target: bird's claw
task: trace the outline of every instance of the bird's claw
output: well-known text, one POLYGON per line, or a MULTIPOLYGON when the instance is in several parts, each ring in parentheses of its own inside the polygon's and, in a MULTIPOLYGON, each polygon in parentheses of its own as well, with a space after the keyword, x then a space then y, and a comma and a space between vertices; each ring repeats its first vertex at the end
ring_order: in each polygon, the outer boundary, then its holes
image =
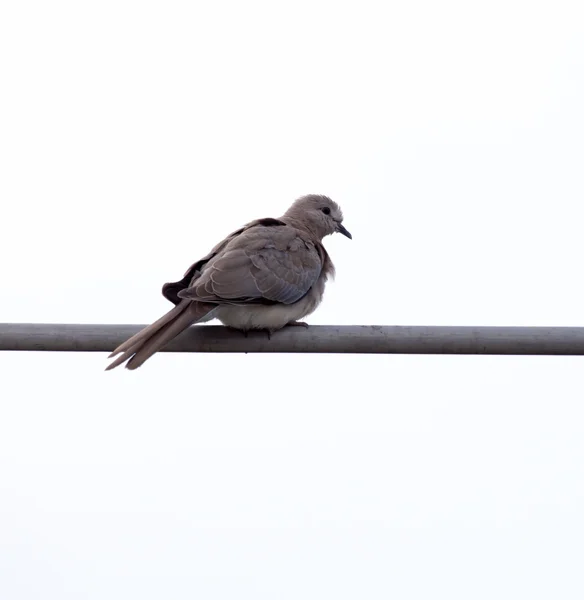
POLYGON ((287 326, 299 326, 304 328, 308 328, 309 327, 308 323, 300 321, 293 321, 289 323, 288 322, 287 326))

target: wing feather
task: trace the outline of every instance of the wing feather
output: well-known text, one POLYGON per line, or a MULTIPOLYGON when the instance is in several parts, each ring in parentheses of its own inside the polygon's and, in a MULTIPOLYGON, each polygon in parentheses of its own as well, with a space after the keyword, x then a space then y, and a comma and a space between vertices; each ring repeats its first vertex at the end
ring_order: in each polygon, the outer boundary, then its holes
POLYGON ((219 304, 228 303, 236 304, 263 303, 267 302, 291 304, 301 299, 317 281, 323 267, 321 254, 315 245, 300 232, 292 227, 269 227, 258 225, 243 232, 231 240, 201 268, 200 276, 192 281, 190 286, 178 293, 178 297, 219 304))

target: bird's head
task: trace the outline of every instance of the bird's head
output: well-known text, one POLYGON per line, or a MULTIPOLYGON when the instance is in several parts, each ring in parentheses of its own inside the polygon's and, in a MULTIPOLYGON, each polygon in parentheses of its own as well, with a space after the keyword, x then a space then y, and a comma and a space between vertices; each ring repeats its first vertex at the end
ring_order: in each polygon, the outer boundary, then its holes
POLYGON ((297 226, 301 226, 306 229, 313 235, 319 239, 336 232, 340 233, 352 240, 352 234, 342 225, 343 217, 342 212, 338 204, 326 196, 322 195, 310 194, 297 199, 283 216, 284 219, 288 218, 297 226))

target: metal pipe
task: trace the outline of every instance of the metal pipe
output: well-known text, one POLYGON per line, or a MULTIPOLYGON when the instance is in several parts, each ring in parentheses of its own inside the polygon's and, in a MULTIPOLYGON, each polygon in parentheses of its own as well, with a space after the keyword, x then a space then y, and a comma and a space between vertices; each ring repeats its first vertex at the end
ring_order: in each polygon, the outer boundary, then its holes
MULTIPOLYGON (((265 331, 250 332, 246 338, 243 333, 221 326, 197 325, 182 333, 163 350, 173 352, 197 352, 260 353, 265 352, 288 353, 416 354, 479 354, 502 355, 584 355, 584 327, 485 327, 463 326, 326 326, 312 325, 305 329, 301 327, 289 327, 274 333, 269 340, 265 331)), ((138 325, 62 324, 10 324, 0 324, 0 351, 42 351, 109 352, 145 326, 138 325)))

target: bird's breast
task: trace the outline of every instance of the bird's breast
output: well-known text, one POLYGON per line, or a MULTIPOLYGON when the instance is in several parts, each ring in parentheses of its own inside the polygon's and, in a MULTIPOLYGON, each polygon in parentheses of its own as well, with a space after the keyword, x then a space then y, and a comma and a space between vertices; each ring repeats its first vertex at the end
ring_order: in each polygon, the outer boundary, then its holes
POLYGON ((317 284, 302 298, 293 304, 255 305, 222 305, 215 309, 215 317, 227 326, 242 330, 261 329, 279 330, 291 322, 300 320, 313 312, 319 304, 322 298, 322 289, 317 284))

